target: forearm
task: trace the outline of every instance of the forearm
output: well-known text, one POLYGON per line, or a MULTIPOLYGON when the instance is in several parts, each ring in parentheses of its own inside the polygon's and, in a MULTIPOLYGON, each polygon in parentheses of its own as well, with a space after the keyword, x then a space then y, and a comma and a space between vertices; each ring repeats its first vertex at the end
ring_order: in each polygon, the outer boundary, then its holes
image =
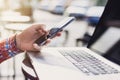
POLYGON ((0 42, 0 63, 6 60, 7 59, 8 59, 20 53, 21 52, 23 52, 19 50, 16 45, 16 36, 15 35, 11 37, 4 40, 0 42))

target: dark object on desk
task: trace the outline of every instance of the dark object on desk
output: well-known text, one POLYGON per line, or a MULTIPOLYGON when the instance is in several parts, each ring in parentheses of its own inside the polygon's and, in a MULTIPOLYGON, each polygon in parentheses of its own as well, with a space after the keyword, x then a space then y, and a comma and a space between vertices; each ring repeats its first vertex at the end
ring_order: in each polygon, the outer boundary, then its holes
POLYGON ((104 6, 93 6, 89 8, 88 9, 86 13, 86 20, 88 23, 88 25, 95 26, 96 26, 99 21, 100 18, 104 10, 104 6))
POLYGON ((81 43, 82 41, 82 46, 86 46, 88 43, 91 37, 91 35, 90 35, 86 32, 83 36, 83 38, 77 38, 76 41, 76 46, 80 46, 78 45, 80 41, 81 43))
POLYGON ((29 56, 26 54, 25 56, 27 57, 23 60, 22 64, 26 66, 22 66, 22 71, 24 75, 25 79, 26 80, 39 80, 36 73, 35 74, 34 68, 31 63, 29 56), (28 67, 32 69, 33 71, 31 73, 33 72, 33 74, 28 73, 28 70, 24 67, 28 67), (33 75, 34 75, 34 76, 33 77, 33 75))
POLYGON ((25 80, 40 80, 38 79, 35 77, 34 77, 28 73, 23 69, 22 70, 22 71, 25 77, 25 80))
POLYGON ((63 15, 63 13, 65 9, 65 7, 60 5, 56 5, 52 10, 49 11, 54 14, 63 15))

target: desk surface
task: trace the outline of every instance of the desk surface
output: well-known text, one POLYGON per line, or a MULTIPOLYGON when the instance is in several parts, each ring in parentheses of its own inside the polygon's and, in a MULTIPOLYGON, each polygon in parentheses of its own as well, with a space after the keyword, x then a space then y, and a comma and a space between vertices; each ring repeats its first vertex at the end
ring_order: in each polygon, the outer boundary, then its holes
MULTIPOLYGON (((68 60, 63 58, 64 57, 59 54, 56 53, 58 53, 56 49, 58 48, 44 48, 43 47, 42 52, 40 55, 36 54, 32 56, 31 54, 29 53, 33 53, 31 52, 28 53, 30 54, 29 56, 31 60, 33 67, 34 65, 34 69, 35 69, 38 76, 41 80, 112 80, 117 79, 115 80, 119 79, 118 80, 120 79, 120 76, 119 78, 120 74, 114 74, 95 76, 96 75, 87 76, 80 72, 81 71, 73 70, 71 65, 71 67, 67 67, 69 66, 68 60), (65 65, 65 66, 63 65, 64 63, 65 65)), ((109 64, 110 64, 116 68, 116 69, 120 70, 119 66, 112 63, 106 59, 102 57, 99 56, 101 55, 98 55, 91 51, 86 48, 67 48, 65 49, 69 50, 67 49, 72 50, 70 49, 79 50, 77 49, 81 50, 79 49, 83 50, 83 49, 87 51, 91 52, 91 54, 97 57, 99 57, 100 60, 104 61, 109 64)), ((63 47, 64 49, 66 48, 64 47, 63 47)))
POLYGON ((14 24, 9 24, 5 25, 5 28, 9 30, 22 31, 27 28, 31 26, 33 24, 27 24, 23 23, 17 24, 18 23, 14 24))
POLYGON ((30 21, 30 17, 28 16, 2 16, 0 20, 4 22, 29 22, 30 21))

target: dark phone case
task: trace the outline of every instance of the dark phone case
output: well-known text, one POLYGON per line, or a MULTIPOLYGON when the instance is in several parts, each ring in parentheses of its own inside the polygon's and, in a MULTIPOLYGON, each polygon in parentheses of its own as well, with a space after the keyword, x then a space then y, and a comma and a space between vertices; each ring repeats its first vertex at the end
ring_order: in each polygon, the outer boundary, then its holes
POLYGON ((35 43, 37 43, 39 45, 45 41, 47 40, 47 36, 45 35, 42 36, 35 41, 35 43))
POLYGON ((35 42, 36 43, 39 45, 42 45, 40 44, 44 45, 46 40, 49 38, 52 39, 54 36, 55 38, 55 34, 56 35, 59 28, 52 28, 49 33, 48 35, 44 35, 37 39, 35 42), (44 42, 44 43, 43 44, 43 42, 44 42))

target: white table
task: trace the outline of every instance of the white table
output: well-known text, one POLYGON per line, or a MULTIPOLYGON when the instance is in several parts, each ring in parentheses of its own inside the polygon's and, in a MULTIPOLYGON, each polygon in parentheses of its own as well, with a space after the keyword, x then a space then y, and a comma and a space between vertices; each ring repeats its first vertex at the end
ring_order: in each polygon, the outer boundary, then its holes
POLYGON ((18 33, 24 30, 32 25, 33 24, 27 23, 15 23, 11 24, 8 24, 4 26, 5 29, 8 36, 12 35, 16 33, 18 33))

